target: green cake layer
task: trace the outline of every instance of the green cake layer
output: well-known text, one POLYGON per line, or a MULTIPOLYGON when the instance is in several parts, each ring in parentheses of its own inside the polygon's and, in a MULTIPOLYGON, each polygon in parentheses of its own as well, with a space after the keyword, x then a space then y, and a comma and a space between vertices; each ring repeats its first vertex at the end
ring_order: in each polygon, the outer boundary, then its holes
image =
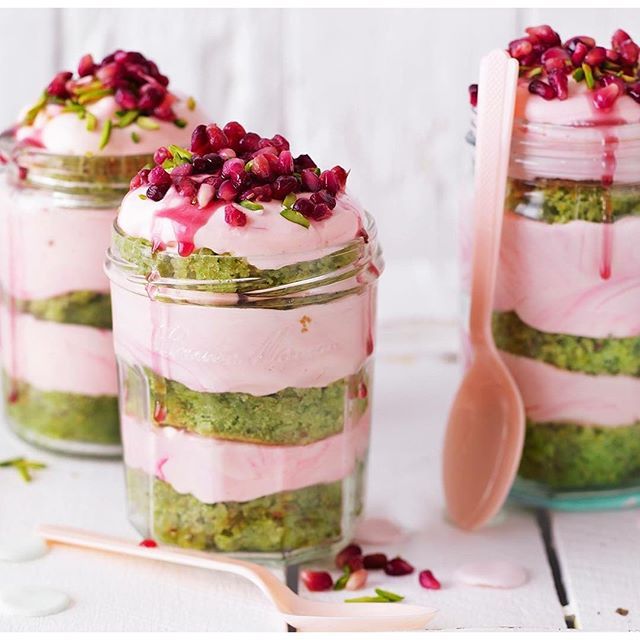
MULTIPOLYGON (((276 393, 263 396, 256 396, 245 393, 211 393, 194 391, 178 382, 161 377, 146 369, 144 375, 137 370, 125 365, 125 409, 129 415, 144 417, 140 399, 149 393, 149 405, 157 424, 179 427, 206 436, 240 441, 279 445, 298 445, 311 443, 341 432, 344 428, 348 386, 356 386, 363 378, 361 374, 342 379, 322 388, 286 388, 276 393)), ((352 399, 354 411, 360 416, 366 408, 367 399, 352 399)))
POLYGON ((158 541, 193 549, 232 552, 288 552, 307 547, 326 545, 341 538, 343 511, 343 483, 340 481, 324 485, 316 485, 293 491, 286 491, 244 502, 222 502, 214 504, 203 503, 190 494, 179 494, 167 483, 137 470, 127 469, 127 475, 129 504, 131 509, 147 518, 145 534, 158 541))
POLYGON ((52 439, 99 444, 116 444, 120 442, 118 410, 118 402, 116 396, 91 396, 55 391, 42 391, 22 381, 11 382, 3 372, 3 383, 6 411, 18 431, 26 431, 52 439))
POLYGON ((39 319, 58 323, 82 325, 103 329, 112 329, 110 295, 89 291, 75 291, 50 298, 31 300, 15 300, 16 310, 21 313, 30 314, 39 319))
MULTIPOLYGON (((189 257, 181 257, 165 251, 152 252, 150 242, 144 239, 126 236, 116 231, 113 236, 113 243, 120 256, 126 261, 135 266, 136 273, 146 276, 154 270, 163 278, 218 281, 213 285, 209 284, 202 288, 218 292, 244 292, 302 282, 309 279, 334 272, 353 264, 360 254, 361 249, 358 244, 316 260, 301 262, 271 270, 260 270, 249 263, 247 259, 225 255, 218 255, 208 248, 197 249, 189 257)), ((346 274, 342 274, 335 279, 343 279, 346 274)), ((287 290, 294 293, 294 287, 287 290)))
POLYGON ((594 374, 640 376, 640 337, 626 338, 590 338, 560 334, 541 332, 524 323, 515 312, 493 312, 493 334, 498 348, 509 353, 542 361, 566 370, 594 374))
POLYGON ((506 208, 519 214, 551 223, 565 223, 575 220, 598 222, 604 222, 605 198, 610 198, 611 220, 614 221, 628 215, 640 215, 640 184, 615 184, 607 190, 598 182, 581 182, 566 180, 541 179, 533 181, 509 180, 506 201, 506 208))
POLYGON ((538 481, 555 490, 581 490, 614 488, 630 481, 640 479, 640 422, 631 425, 616 427, 604 427, 555 422, 541 423, 527 421, 525 445, 519 471, 523 478, 538 481))

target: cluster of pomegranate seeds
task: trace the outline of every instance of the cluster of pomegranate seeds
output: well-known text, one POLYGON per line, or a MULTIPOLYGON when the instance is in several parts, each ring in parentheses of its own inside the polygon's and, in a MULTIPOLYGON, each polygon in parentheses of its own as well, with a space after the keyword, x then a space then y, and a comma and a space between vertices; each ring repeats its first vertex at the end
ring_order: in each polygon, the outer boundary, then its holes
POLYGON ((262 211, 262 203, 274 200, 283 202, 281 215, 290 221, 308 228, 311 221, 318 221, 330 218, 336 205, 336 196, 344 190, 348 173, 338 165, 322 172, 308 155, 293 156, 288 142, 282 135, 266 138, 245 130, 238 122, 229 122, 222 128, 215 124, 197 126, 192 134, 190 151, 174 146, 159 148, 154 155, 155 167, 142 169, 131 181, 131 190, 147 185, 146 198, 156 201, 162 200, 172 186, 195 207, 203 208, 211 204, 224 204, 224 220, 231 226, 241 227, 247 224, 246 211, 262 211))
MULTIPOLYGON (((509 43, 507 50, 512 57, 518 60, 520 67, 520 77, 528 80, 528 90, 546 100, 564 100, 568 97, 569 75, 577 82, 584 82, 592 94, 592 100, 595 108, 602 110, 610 109, 619 97, 626 94, 640 104, 640 79, 639 58, 640 48, 627 33, 620 28, 613 34, 609 48, 597 45, 593 38, 586 36, 574 36, 563 43, 559 35, 548 25, 526 28, 527 35, 509 43)), ((471 106, 477 106, 478 85, 470 85, 469 90, 471 106)))

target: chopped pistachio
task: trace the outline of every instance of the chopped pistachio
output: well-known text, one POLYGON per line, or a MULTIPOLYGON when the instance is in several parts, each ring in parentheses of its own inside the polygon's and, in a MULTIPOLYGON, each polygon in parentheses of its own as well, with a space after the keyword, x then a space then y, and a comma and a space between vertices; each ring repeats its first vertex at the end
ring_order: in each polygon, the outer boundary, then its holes
POLYGON ((86 127, 87 131, 95 131, 95 130, 97 126, 97 119, 95 115, 90 112, 87 111, 86 114, 86 127))
POLYGON ((189 110, 192 111, 194 110, 196 106, 196 102, 194 98, 190 96, 190 97, 187 98, 186 105, 189 110))
POLYGON ((0 463, 0 467, 12 467, 16 469, 25 482, 31 482, 32 479, 31 470, 37 470, 46 468, 46 464, 37 461, 31 460, 21 457, 2 461, 0 463))
POLYGON ((404 596, 397 594, 393 592, 387 591, 380 588, 376 588, 375 591, 378 596, 388 599, 389 601, 398 602, 403 600, 404 596))
POLYGON ((576 82, 580 82, 585 79, 585 74, 583 69, 582 68, 578 68, 573 71, 572 75, 574 79, 576 82))
POLYGON ((178 127, 179 128, 185 128, 187 125, 187 121, 183 119, 179 118, 178 118, 173 121, 174 125, 178 127))
POLYGON ((139 194, 138 197, 142 200, 146 200, 148 199, 146 195, 144 194, 139 194))
POLYGON ((131 133, 131 140, 136 144, 138 144, 140 141, 140 136, 137 132, 133 131, 131 133))
POLYGON ((310 224, 309 220, 308 220, 299 212, 292 209, 286 208, 280 212, 280 215, 289 221, 309 229, 310 224))
POLYGON ((120 127, 118 128, 123 128, 131 124, 136 121, 139 116, 139 110, 128 110, 123 113, 119 118, 115 126, 120 127))
POLYGON ((297 199, 295 194, 293 193, 289 193, 283 200, 283 206, 286 208, 290 209, 297 199))
POLYGON ((351 574, 350 566, 346 565, 343 570, 343 574, 336 581, 332 590, 337 591, 344 590, 351 574))
POLYGON ((42 108, 46 105, 48 98, 47 92, 43 92, 43 93, 38 100, 27 112, 23 121, 24 125, 31 125, 42 108))
POLYGON ((96 89, 82 94, 78 97, 77 102, 82 105, 99 100, 103 97, 113 94, 113 89, 109 88, 104 88, 102 89, 96 89))
POLYGON ((112 122, 109 118, 104 122, 101 134, 99 144, 99 149, 101 150, 105 148, 109 141, 111 134, 112 126, 112 122))
POLYGON ((239 202, 240 206, 250 210, 253 211, 259 211, 264 209, 263 205, 254 202, 250 200, 243 200, 239 202))
POLYGON ((153 119, 149 117, 145 116, 139 116, 136 122, 142 129, 149 130, 156 130, 160 128, 160 125, 153 119))
POLYGON ((588 88, 592 90, 595 86, 595 84, 591 66, 586 63, 582 63, 581 67, 584 73, 584 78, 588 88))

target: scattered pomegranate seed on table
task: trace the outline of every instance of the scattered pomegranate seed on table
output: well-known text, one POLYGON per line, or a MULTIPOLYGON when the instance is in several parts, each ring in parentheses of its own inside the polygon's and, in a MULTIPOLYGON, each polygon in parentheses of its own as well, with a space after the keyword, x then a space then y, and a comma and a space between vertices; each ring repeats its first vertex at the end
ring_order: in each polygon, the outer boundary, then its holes
POLYGON ((143 539, 139 544, 139 546, 143 547, 152 548, 159 546, 157 544, 154 540, 150 539, 143 539))
POLYGON ((384 569, 386 574, 392 576, 401 576, 410 574, 414 572, 414 567, 407 561, 400 557, 396 557, 388 561, 384 569))
POLYGON ((331 576, 328 572, 324 571, 302 570, 300 573, 300 577, 306 587, 310 591, 326 591, 331 589, 333 585, 333 580, 331 576))
POLYGON ((356 558, 362 558, 362 550, 360 546, 356 544, 350 544, 344 548, 336 555, 335 560, 335 566, 341 569, 348 565, 350 560, 355 557, 356 558))
POLYGON ((368 575, 367 569, 362 568, 350 574, 345 587, 348 590, 358 590, 366 586, 368 575))
POLYGON ((365 569, 384 569, 388 562, 387 556, 383 553, 374 553, 363 556, 363 565, 365 569))
POLYGON ((441 583, 436 579, 431 570, 422 570, 419 575, 419 581, 420 585, 426 589, 437 590, 441 589, 441 583))

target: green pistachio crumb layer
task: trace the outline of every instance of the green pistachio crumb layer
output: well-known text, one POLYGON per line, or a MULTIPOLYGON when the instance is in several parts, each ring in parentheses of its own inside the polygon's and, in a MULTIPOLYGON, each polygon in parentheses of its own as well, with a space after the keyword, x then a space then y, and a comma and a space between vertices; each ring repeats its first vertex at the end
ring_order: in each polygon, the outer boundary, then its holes
POLYGON ((342 529, 343 507, 343 482, 312 486, 293 491, 286 491, 243 502, 222 502, 214 504, 203 503, 190 494, 179 494, 168 483, 149 476, 138 470, 127 469, 127 480, 130 509, 148 519, 142 523, 147 530, 142 533, 158 541, 193 549, 229 552, 288 552, 307 547, 327 545, 340 539, 342 529))
POLYGON ((541 332, 524 323, 515 312, 493 312, 493 334, 498 348, 512 354, 527 357, 544 362, 566 370, 596 375, 617 375, 640 376, 640 337, 624 338, 591 338, 561 334, 541 332))
MULTIPOLYGON (((339 380, 323 388, 286 388, 276 393, 263 396, 255 396, 245 393, 211 393, 194 391, 178 382, 161 377, 148 370, 143 373, 130 367, 125 368, 125 412, 143 418, 141 400, 149 393, 149 404, 156 424, 174 426, 206 436, 239 441, 278 445, 298 445, 311 443, 341 432, 344 427, 348 385, 356 386, 362 378, 360 374, 339 380)), ((366 409, 367 399, 353 399, 353 410, 360 414, 366 409)))
POLYGON ((525 445, 519 471, 520 477, 540 482, 553 489, 579 490, 614 488, 640 477, 640 422, 631 425, 615 427, 602 427, 559 422, 539 423, 527 421, 525 445))
POLYGON ((52 439, 97 444, 118 444, 120 440, 117 396, 91 396, 55 391, 42 391, 22 381, 16 381, 12 384, 6 374, 3 372, 3 386, 6 411, 18 432, 29 432, 52 439))
POLYGON ((300 283, 311 278, 335 272, 355 262, 360 253, 360 248, 356 245, 315 260, 288 265, 279 269, 267 270, 260 270, 252 265, 244 258, 215 254, 211 249, 199 248, 186 258, 166 251, 151 252, 151 243, 145 239, 123 235, 116 231, 113 236, 113 243, 116 250, 124 260, 135 266, 136 273, 146 276, 156 270, 160 277, 188 280, 217 281, 202 287, 208 290, 224 293, 246 292, 294 283, 300 283))
POLYGON ((69 293, 49 298, 30 300, 15 300, 16 310, 21 313, 30 314, 39 319, 52 322, 88 326, 101 329, 112 329, 110 295, 89 291, 74 291, 69 293))
MULTIPOLYGON (((600 223, 605 221, 605 201, 607 191, 601 184, 594 182, 544 179, 540 178, 533 181, 509 180, 506 201, 507 209, 530 218, 536 219, 549 223, 565 223, 575 220, 580 220, 600 223)), ((630 215, 640 215, 640 184, 615 184, 607 190, 610 200, 611 212, 610 222, 630 215)))

